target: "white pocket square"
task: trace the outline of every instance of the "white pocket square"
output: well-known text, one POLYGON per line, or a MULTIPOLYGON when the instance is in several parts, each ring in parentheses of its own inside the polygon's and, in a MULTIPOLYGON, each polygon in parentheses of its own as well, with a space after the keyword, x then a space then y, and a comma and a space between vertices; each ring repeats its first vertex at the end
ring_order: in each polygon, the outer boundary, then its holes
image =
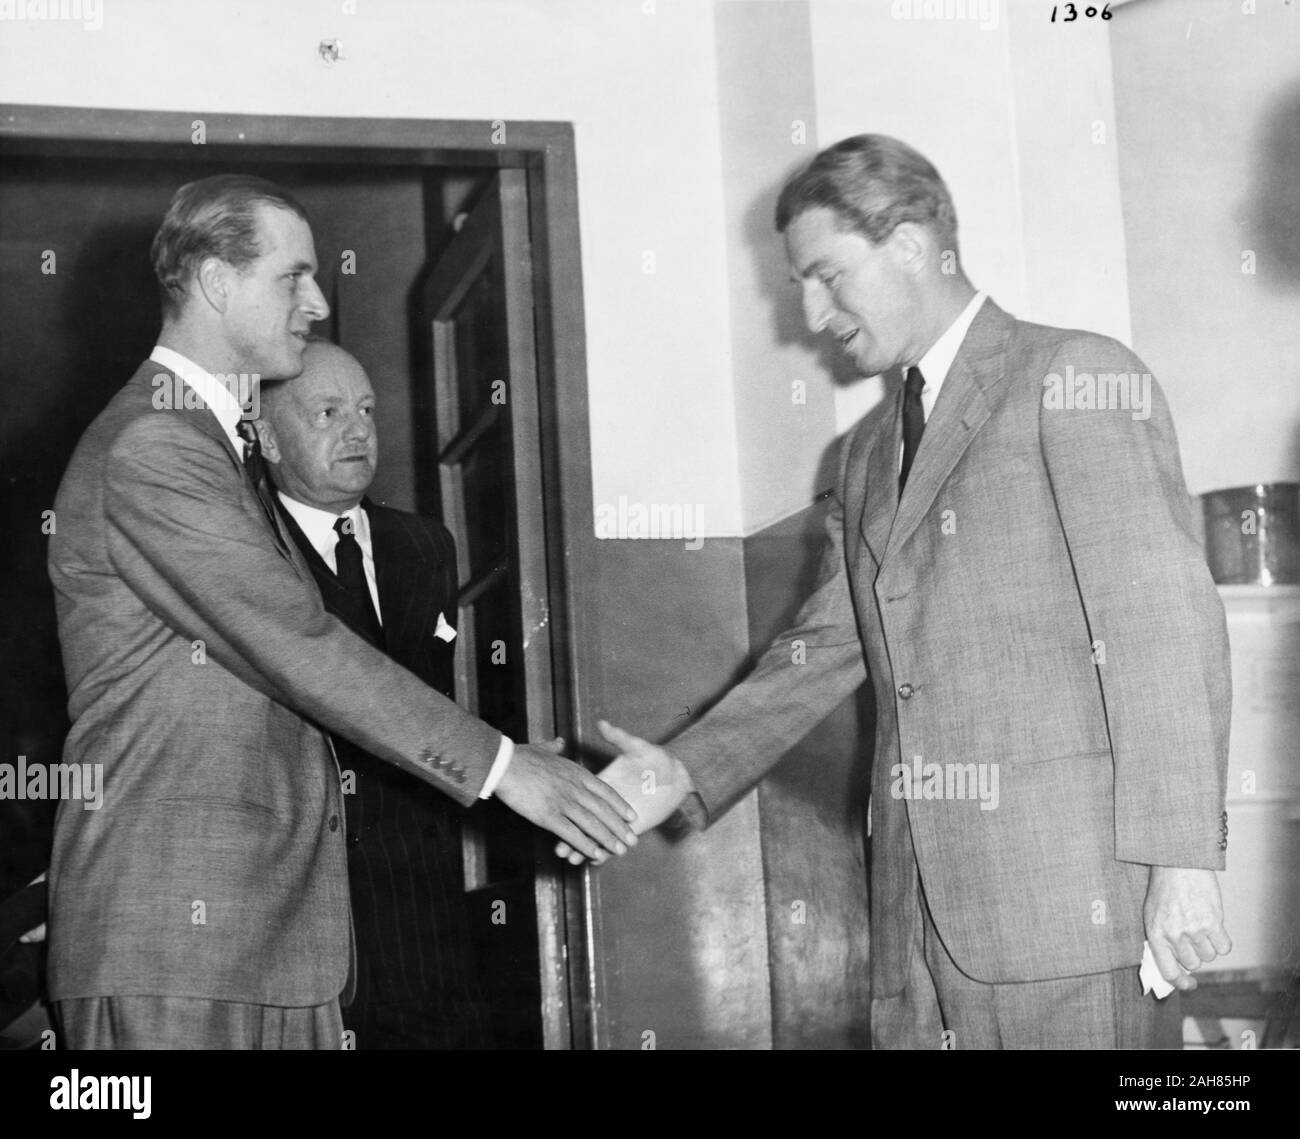
POLYGON ((456 631, 447 621, 444 614, 440 612, 438 616, 436 629, 434 635, 445 642, 450 642, 454 640, 457 634, 456 631))

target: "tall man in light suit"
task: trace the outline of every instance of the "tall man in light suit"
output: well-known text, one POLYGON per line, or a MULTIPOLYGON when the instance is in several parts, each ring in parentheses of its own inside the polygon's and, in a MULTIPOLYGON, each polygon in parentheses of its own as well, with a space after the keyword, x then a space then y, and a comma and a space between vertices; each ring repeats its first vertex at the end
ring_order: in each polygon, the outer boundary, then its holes
POLYGON ((603 774, 653 826, 680 805, 701 822, 716 820, 841 699, 869 676, 878 708, 870 809, 873 1037, 878 1046, 938 1048, 946 1030, 957 1047, 1138 1047, 1152 1043, 1153 997, 1142 997, 1137 968, 1147 938, 1162 974, 1180 989, 1196 985, 1190 972, 1228 950, 1216 877, 1226 850, 1225 786, 1230 687, 1224 612, 1202 556, 1167 406, 1143 364, 1122 344, 1095 334, 1019 322, 973 288, 957 264, 956 217, 945 185, 925 158, 895 139, 864 134, 825 150, 783 188, 776 214, 809 329, 833 336, 864 376, 899 369, 907 379, 845 438, 817 586, 795 620, 760 659, 752 675, 664 750, 606 725, 606 735, 624 752, 603 774))
POLYGON ((341 996, 350 977, 351 936, 340 774, 324 730, 337 732, 467 807, 488 792, 591 855, 624 850, 626 804, 581 768, 541 749, 512 744, 328 615, 306 561, 278 524, 254 445, 226 376, 295 377, 310 324, 326 316, 309 224, 299 203, 266 180, 223 174, 178 190, 153 244, 153 261, 165 298, 159 346, 83 435, 60 486, 49 555, 72 718, 64 761, 102 764, 104 802, 97 812, 64 801, 57 817, 50 876, 49 985, 67 1044, 76 1047, 339 1047, 341 996))
MULTIPOLYGON (((340 346, 315 340, 303 351, 303 373, 290 382, 264 384, 257 428, 284 528, 309 564, 326 608, 356 633, 450 699, 452 695, 457 586, 455 545, 447 529, 432 519, 375 504, 365 496, 376 473, 378 450, 374 391, 362 365, 340 346)), ((357 992, 343 1014, 359 1048, 490 1048, 489 1017, 473 955, 465 898, 461 805, 337 735, 333 742, 351 792, 346 795, 348 864, 357 953, 357 992)))

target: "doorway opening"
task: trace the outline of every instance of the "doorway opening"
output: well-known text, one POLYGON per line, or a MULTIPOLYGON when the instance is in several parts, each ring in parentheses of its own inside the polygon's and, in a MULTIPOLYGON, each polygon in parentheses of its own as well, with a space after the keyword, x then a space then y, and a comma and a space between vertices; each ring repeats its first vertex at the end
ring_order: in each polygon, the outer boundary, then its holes
MULTIPOLYGON (((575 642, 573 527, 592 526, 574 142, 568 124, 207 116, 200 146, 193 115, 7 106, 0 118, 0 367, 10 398, 0 433, 11 570, 2 585, 4 671, 13 697, 5 714, 6 751, 35 763, 57 762, 66 727, 63 681, 40 521, 82 431, 150 352, 159 327, 157 291, 148 259, 149 242, 176 187, 224 171, 260 174, 286 186, 310 213, 330 319, 313 328, 358 356, 377 390, 380 463, 372 500, 439 518, 456 538, 459 562, 457 700, 516 740, 576 739, 575 642)), ((506 1047, 591 1047, 593 1012, 585 878, 549 855, 550 840, 491 801, 466 814, 464 845, 468 904, 499 1045, 506 1047)), ((43 870, 52 815, 6 801, 0 828, 23 839, 0 857, 0 900, 43 870)))

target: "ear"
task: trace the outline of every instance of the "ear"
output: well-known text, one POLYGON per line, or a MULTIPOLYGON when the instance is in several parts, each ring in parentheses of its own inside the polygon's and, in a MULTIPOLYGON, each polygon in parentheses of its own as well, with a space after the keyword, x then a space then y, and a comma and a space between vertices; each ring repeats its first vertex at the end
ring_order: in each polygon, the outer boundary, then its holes
POLYGON ((934 239, 927 227, 911 222, 903 222, 895 227, 889 238, 891 249, 900 267, 910 274, 917 275, 929 264, 934 255, 934 239))
POLYGON ((263 417, 253 421, 254 428, 259 440, 263 457, 266 461, 277 464, 281 461, 281 456, 273 427, 267 418, 263 417))
POLYGON ((207 257, 200 265, 195 278, 198 291, 210 306, 218 312, 224 314, 229 306, 229 275, 234 271, 233 267, 217 257, 207 257))

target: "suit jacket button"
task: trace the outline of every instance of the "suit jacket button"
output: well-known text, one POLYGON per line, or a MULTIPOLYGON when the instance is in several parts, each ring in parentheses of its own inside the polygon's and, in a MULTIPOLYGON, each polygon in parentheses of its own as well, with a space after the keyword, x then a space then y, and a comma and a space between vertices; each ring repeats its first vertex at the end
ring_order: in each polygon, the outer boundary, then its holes
POLYGON ((329 828, 332 832, 336 832, 339 827, 339 820, 336 815, 329 818, 329 828))
POLYGON ((914 688, 911 684, 905 683, 898 687, 897 691, 900 698, 904 700, 910 699, 914 692, 914 688))

